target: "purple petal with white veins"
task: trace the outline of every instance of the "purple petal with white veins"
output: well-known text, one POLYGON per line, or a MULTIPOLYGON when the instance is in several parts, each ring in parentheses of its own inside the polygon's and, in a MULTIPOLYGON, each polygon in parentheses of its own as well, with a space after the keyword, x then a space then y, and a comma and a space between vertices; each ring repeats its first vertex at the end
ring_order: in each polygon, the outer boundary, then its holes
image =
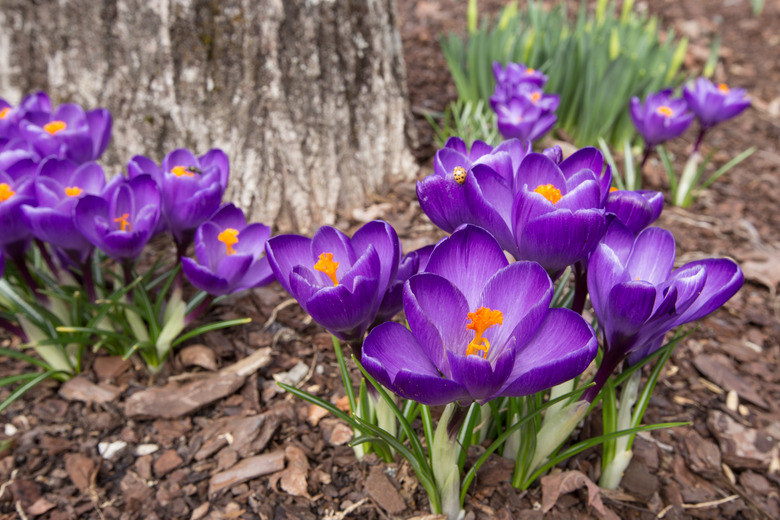
POLYGON ((531 192, 541 185, 551 184, 561 191, 562 195, 566 190, 566 183, 564 175, 558 166, 553 161, 543 154, 535 153, 530 153, 523 159, 518 170, 516 186, 520 187, 527 186, 527 190, 531 192))
POLYGON ((181 261, 182 263, 182 270, 192 285, 198 289, 202 290, 212 295, 219 296, 228 294, 230 289, 227 280, 217 276, 210 271, 207 267, 198 264, 192 259, 188 257, 183 257, 181 261))
POLYGON ((228 228, 232 228, 241 231, 246 225, 246 220, 243 211, 238 208, 232 203, 227 203, 222 205, 218 211, 211 217, 210 221, 215 223, 219 228, 223 230, 228 228))
POLYGON ((489 359, 498 354, 500 346, 509 343, 509 338, 515 336, 520 346, 526 343, 535 332, 548 312, 554 289, 549 276, 541 266, 534 262, 515 262, 500 270, 487 282, 477 306, 501 311, 503 315, 503 324, 487 329, 492 335, 488 338, 491 344, 489 359))
POLYGON ((428 357, 445 376, 450 377, 450 372, 446 352, 449 349, 461 354, 465 354, 466 348, 474 334, 467 329, 469 306, 461 292, 449 281, 438 275, 427 273, 421 273, 410 278, 404 286, 403 298, 406 317, 410 328, 428 357))
POLYGON ((681 269, 701 266, 706 269, 707 276, 706 283, 695 303, 688 308, 676 321, 676 325, 700 319, 720 307, 734 295, 742 286, 744 282, 744 276, 739 266, 734 262, 728 259, 706 259, 685 264, 681 269))
POLYGON ((271 267, 278 281, 287 292, 291 294, 290 279, 293 269, 297 265, 301 265, 308 270, 313 268, 311 256, 311 239, 298 235, 279 235, 270 238, 266 245, 266 252, 271 267))
POLYGON ((458 229, 446 240, 439 243, 433 251, 426 267, 426 271, 442 276, 453 283, 462 292, 469 304, 469 308, 475 309, 480 294, 487 281, 495 272, 509 264, 500 245, 496 242, 495 238, 482 228, 468 225, 458 229))
POLYGON ((655 226, 644 230, 637 237, 626 267, 628 271, 634 279, 639 279, 657 285, 668 279, 673 267, 675 256, 675 243, 673 235, 667 230, 655 226))
POLYGON ((269 238, 272 230, 267 226, 261 223, 252 223, 240 229, 238 237, 239 241, 234 247, 237 252, 249 254, 256 258, 263 256, 265 249, 265 244, 269 238))
POLYGON ((546 214, 535 219, 528 223, 523 230, 518 246, 521 258, 538 262, 549 272, 555 272, 561 270, 574 263, 586 259, 588 255, 598 244, 604 233, 606 226, 604 214, 598 210, 582 210, 572 213, 567 210, 560 210, 546 214))
POLYGON ((380 262, 380 292, 384 293, 389 285, 395 278, 401 256, 401 243, 394 229, 388 223, 376 220, 366 224, 356 231, 352 238, 352 245, 356 255, 360 255, 367 251, 370 245, 374 246, 378 254, 380 262))
MULTIPOLYGON (((320 254, 325 253, 333 253, 333 262, 338 262, 340 271, 337 273, 340 279, 344 272, 348 270, 356 262, 357 258, 349 237, 339 230, 330 226, 323 226, 312 236, 311 249, 311 264, 306 267, 312 268, 317 261, 320 254)), ((328 280, 327 276, 323 273, 323 280, 328 280)))
POLYGON ((429 405, 441 405, 468 398, 466 390, 455 382, 441 377, 436 369, 420 348, 412 334, 404 327, 397 323, 386 323, 378 326, 369 333, 363 345, 361 362, 367 371, 381 383, 405 398, 429 405))
POLYGON ((584 371, 595 357, 598 345, 594 331, 581 316, 568 309, 551 309, 535 336, 523 347, 517 349, 514 366, 505 386, 501 391, 501 395, 516 396, 529 395, 573 379, 584 371))
POLYGON ((492 363, 478 355, 460 355, 448 350, 448 359, 452 374, 451 379, 465 387, 472 399, 482 403, 486 402, 495 396, 509 376, 515 363, 515 356, 512 348, 506 348, 492 363))
POLYGON ((248 254, 233 254, 225 257, 220 261, 214 274, 220 278, 224 278, 227 282, 229 287, 233 288, 245 274, 253 260, 252 256, 248 254))

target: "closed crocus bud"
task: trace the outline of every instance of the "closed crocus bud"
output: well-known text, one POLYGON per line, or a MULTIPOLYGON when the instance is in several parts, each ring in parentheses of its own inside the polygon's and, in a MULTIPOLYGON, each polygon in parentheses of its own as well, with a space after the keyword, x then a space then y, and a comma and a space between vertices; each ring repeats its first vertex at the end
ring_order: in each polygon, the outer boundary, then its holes
POLYGON ((183 272, 195 287, 215 296, 225 295, 268 284, 273 281, 274 276, 265 253, 265 246, 271 231, 269 227, 260 223, 247 224, 243 212, 232 204, 226 204, 208 221, 200 225, 195 234, 195 252, 197 261, 187 257, 181 259, 183 272))
POLYGON ((182 252, 191 241, 198 226, 210 218, 219 208, 227 183, 229 172, 229 165, 227 155, 219 149, 213 149, 199 158, 187 149, 179 149, 168 153, 161 164, 163 214, 169 228, 182 252))
POLYGON ((86 195, 77 202, 74 209, 74 220, 76 227, 88 241, 111 257, 122 262, 131 261, 137 258, 153 233, 160 214, 160 193, 154 180, 147 174, 128 180, 118 175, 108 185, 101 196, 86 195))
POLYGON ((593 330, 582 317, 568 309, 549 309, 554 287, 546 272, 535 262, 508 262, 500 246, 488 232, 478 227, 466 225, 438 244, 432 252, 424 272, 414 275, 405 283, 403 296, 404 308, 409 327, 393 322, 381 324, 370 332, 363 345, 362 364, 373 377, 402 397, 429 405, 483 403, 500 396, 522 396, 532 394, 573 378, 582 373, 595 356, 598 345, 593 330))
POLYGON ((719 123, 734 117, 750 106, 751 102, 746 96, 746 89, 736 88, 730 88, 724 83, 716 84, 702 77, 684 87, 683 94, 689 108, 696 116, 703 130, 708 129, 719 123))
POLYGON ((655 93, 649 94, 643 104, 637 97, 631 98, 630 111, 633 122, 638 131, 645 141, 646 148, 650 149, 664 142, 680 136, 687 130, 693 120, 693 114, 688 111, 688 104, 684 98, 672 98, 673 89, 666 89, 655 93))
POLYGON ((389 286, 396 276, 401 255, 401 245, 396 233, 390 225, 382 221, 372 221, 360 228, 351 239, 339 230, 329 226, 323 226, 310 238, 298 235, 281 235, 271 238, 266 245, 266 252, 272 269, 281 286, 296 299, 304 310, 319 324, 339 339, 349 341, 359 341, 375 319, 381 302, 389 286))
POLYGON ((99 196, 105 187, 106 181, 103 169, 96 163, 90 162, 79 165, 72 161, 51 157, 40 163, 34 185, 37 202, 37 207, 23 206, 24 221, 36 238, 68 251, 71 257, 77 257, 82 263, 92 249, 92 244, 77 231, 73 218, 73 209, 78 200, 89 194, 99 196))
POLYGON ((63 104, 44 122, 37 118, 25 118, 19 124, 20 135, 31 143, 41 158, 52 156, 69 159, 79 164, 97 159, 101 156, 110 141, 112 120, 110 113, 105 109, 96 109, 86 113, 80 106, 73 104, 63 104))

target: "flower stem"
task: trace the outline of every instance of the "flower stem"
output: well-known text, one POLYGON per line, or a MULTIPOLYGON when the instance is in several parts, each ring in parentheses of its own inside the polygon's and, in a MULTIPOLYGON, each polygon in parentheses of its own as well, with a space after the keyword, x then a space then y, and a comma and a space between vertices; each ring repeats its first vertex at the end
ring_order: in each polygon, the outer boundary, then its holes
MULTIPOLYGON (((632 436, 624 435, 610 442, 615 443, 610 451, 612 455, 610 460, 602 459, 602 474, 599 482, 600 486, 609 489, 616 489, 622 479, 623 474, 632 458, 631 444, 632 436)), ((630 429, 633 425, 632 410, 637 401, 641 376, 641 371, 637 370, 625 382, 617 414, 616 431, 630 429)), ((605 434, 613 433, 605 430, 605 434)))
POLYGON ((581 261, 574 264, 574 281, 575 285, 574 292, 574 296, 571 309, 581 315, 583 312, 588 293, 587 282, 587 269, 584 263, 581 261))
POLYGON ((439 493, 442 513, 446 514, 448 520, 457 520, 463 516, 460 500, 460 473, 458 462, 460 451, 456 436, 450 435, 450 422, 455 414, 458 404, 450 403, 445 408, 438 422, 431 447, 431 453, 432 467, 437 489, 439 493))

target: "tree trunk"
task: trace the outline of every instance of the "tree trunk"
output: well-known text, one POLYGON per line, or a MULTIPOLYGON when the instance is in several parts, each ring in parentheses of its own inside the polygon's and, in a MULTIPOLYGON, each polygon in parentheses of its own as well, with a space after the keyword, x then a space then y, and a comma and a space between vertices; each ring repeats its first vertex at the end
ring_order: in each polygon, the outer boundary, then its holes
POLYGON ((214 147, 222 148, 231 159, 231 179, 225 198, 245 209, 249 220, 276 224, 278 229, 309 232, 320 225, 334 223, 337 213, 364 206, 367 193, 380 193, 397 180, 412 181, 417 170, 407 144, 411 129, 395 0, 64 0, 58 1, 0 0, 0 95, 13 103, 34 90, 45 90, 56 104, 75 101, 86 108, 107 107, 114 117, 113 140, 103 160, 110 174, 121 170, 132 155, 145 154, 159 162, 167 151, 186 146, 199 155, 214 147))

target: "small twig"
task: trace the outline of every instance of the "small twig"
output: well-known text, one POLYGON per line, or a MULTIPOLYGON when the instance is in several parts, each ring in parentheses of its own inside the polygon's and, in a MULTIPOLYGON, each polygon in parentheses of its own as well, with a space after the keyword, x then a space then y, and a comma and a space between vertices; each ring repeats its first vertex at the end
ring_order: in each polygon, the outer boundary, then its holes
POLYGON ((263 326, 263 330, 267 330, 276 320, 279 312, 284 309, 298 302, 295 298, 291 298, 284 301, 278 305, 272 310, 271 314, 268 319, 263 326))
MULTIPOLYGON (((712 507, 720 505, 724 503, 730 502, 741 497, 736 494, 716 500, 703 502, 694 504, 686 504, 684 503, 680 505, 684 509, 699 509, 712 507)), ((656 518, 660 519, 664 518, 667 512, 675 506, 673 505, 668 505, 662 510, 657 514, 656 518)))
POLYGON ((355 510, 360 507, 368 501, 368 497, 366 497, 353 504, 340 512, 331 511, 327 511, 322 520, 342 520, 348 515, 355 510))

